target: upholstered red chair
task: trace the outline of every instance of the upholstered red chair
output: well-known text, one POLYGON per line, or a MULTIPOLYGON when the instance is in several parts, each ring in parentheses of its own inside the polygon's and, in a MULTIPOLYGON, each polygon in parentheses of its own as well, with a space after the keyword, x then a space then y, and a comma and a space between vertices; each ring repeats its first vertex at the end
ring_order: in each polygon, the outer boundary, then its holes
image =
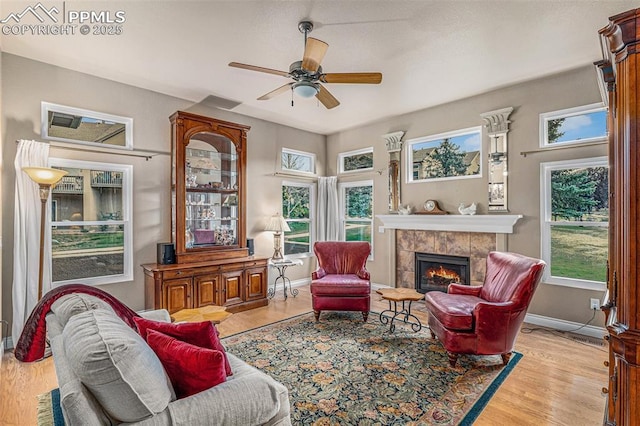
POLYGON ((365 322, 367 321, 370 305, 370 275, 365 267, 371 248, 368 242, 325 241, 314 243, 314 251, 318 261, 318 269, 312 273, 312 281, 310 286, 312 297, 312 304, 316 320, 318 322, 321 311, 327 310, 348 311, 361 311, 365 322))
POLYGON ((505 365, 509 361, 516 338, 535 290, 541 279, 545 264, 540 260, 513 253, 491 252, 487 258, 485 279, 483 286, 469 286, 457 284, 450 284, 447 293, 433 291, 426 293, 425 302, 429 315, 428 321, 432 337, 437 337, 447 351, 451 367, 455 366, 459 354, 495 355, 500 354, 505 365))

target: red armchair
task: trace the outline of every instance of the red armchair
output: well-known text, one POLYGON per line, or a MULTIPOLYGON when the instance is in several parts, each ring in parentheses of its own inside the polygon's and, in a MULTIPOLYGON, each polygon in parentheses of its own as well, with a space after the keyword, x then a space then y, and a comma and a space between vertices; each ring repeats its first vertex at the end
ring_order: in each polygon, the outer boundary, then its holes
POLYGON ((500 354, 505 365, 509 361, 514 343, 534 292, 541 279, 545 265, 543 261, 514 253, 492 252, 487 257, 485 283, 481 286, 469 286, 457 284, 450 284, 447 293, 435 291, 426 293, 425 302, 429 315, 428 321, 432 337, 437 337, 447 351, 451 367, 455 366, 459 354, 495 355, 500 354))
POLYGON ((361 311, 365 322, 367 321, 370 305, 370 275, 365 267, 371 248, 368 242, 325 241, 314 243, 314 251, 318 261, 318 269, 312 273, 312 281, 310 286, 312 297, 312 304, 316 321, 318 321, 322 310, 361 311))

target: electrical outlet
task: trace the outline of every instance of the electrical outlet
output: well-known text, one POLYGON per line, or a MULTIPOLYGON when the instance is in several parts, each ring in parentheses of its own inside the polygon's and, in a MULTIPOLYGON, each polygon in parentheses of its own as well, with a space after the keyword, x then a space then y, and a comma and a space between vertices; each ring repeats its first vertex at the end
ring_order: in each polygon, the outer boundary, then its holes
POLYGON ((591 298, 590 301, 590 309, 594 310, 598 310, 600 307, 600 300, 596 298, 591 298))

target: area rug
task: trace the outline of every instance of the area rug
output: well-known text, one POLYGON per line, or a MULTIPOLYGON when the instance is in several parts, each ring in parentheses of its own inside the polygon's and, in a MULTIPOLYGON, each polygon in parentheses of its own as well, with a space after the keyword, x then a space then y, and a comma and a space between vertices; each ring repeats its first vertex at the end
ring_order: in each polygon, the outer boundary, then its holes
POLYGON ((416 333, 400 322, 393 333, 379 321, 379 314, 372 312, 367 322, 363 324, 361 312, 323 312, 319 323, 309 313, 228 337, 222 340, 227 350, 284 384, 289 390, 293 425, 388 425, 395 424, 418 425, 471 425, 522 355, 515 352, 507 366, 503 366, 500 356, 461 356, 456 367, 451 369, 445 350, 430 334, 426 327, 416 333))
POLYGON ((53 389, 52 391, 39 395, 38 396, 37 423, 38 426, 64 426, 65 424, 60 404, 60 396, 59 389, 53 389))

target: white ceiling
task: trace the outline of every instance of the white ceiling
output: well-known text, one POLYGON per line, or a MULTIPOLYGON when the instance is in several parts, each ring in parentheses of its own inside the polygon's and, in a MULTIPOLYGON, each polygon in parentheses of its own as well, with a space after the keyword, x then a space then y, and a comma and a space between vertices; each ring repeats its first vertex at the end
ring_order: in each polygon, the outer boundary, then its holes
MULTIPOLYGON (((499 1, 469 0, 404 0, 382 1, 365 0, 299 1, 270 0, 266 1, 67 1, 64 10, 125 11, 121 35, 1 35, 1 49, 6 52, 189 100, 196 103, 211 95, 238 102, 234 112, 322 134, 329 134, 365 123, 440 104, 542 76, 590 64, 602 58, 597 31, 608 23, 608 17, 639 6, 637 2, 617 0, 505 0, 499 1), (327 84, 327 88, 342 104, 328 111, 314 99, 295 98, 295 106, 291 108, 291 95, 286 93, 268 101, 256 101, 258 97, 288 82, 283 77, 227 67, 231 61, 288 71, 289 64, 301 59, 304 47, 297 23, 305 18, 316 24, 311 36, 329 43, 329 49, 322 63, 325 72, 382 72, 384 81, 379 85, 327 84)), ((0 20, 38 1, 15 1, 1 0, 0 20)), ((57 6, 62 11, 63 1, 41 0, 45 7, 57 6)))

